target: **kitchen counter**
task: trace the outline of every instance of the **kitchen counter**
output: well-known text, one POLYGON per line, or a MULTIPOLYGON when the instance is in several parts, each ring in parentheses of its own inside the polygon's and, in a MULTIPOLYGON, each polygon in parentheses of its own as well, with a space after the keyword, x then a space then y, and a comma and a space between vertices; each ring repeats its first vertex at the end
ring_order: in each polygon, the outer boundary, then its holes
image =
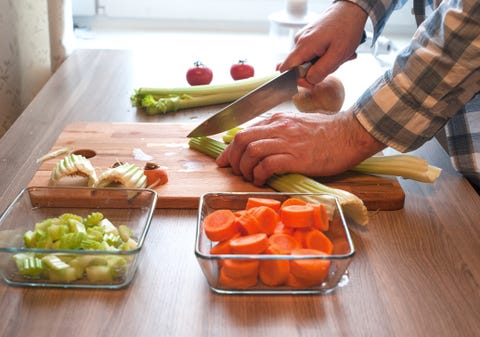
MULTIPOLYGON (((367 227, 350 226, 356 253, 349 269, 349 282, 328 295, 244 296, 217 295, 210 291, 194 255, 196 209, 156 210, 146 244, 144 258, 132 283, 122 290, 43 289, 12 287, 0 282, 0 335, 5 337, 16 336, 103 336, 420 336, 475 336, 480 330, 480 198, 467 181, 454 171, 446 154, 434 139, 413 153, 444 169, 442 174, 433 185, 400 179, 406 195, 404 208, 398 211, 372 212, 367 227)), ((77 121, 147 122, 171 122, 192 123, 192 128, 219 107, 208 107, 151 117, 131 107, 129 97, 135 87, 151 85, 159 75, 154 66, 155 58, 129 51, 97 50, 76 50, 59 69, 0 141, 0 211, 4 210, 19 191, 28 185, 39 165, 35 159, 48 152, 65 125, 77 121)))

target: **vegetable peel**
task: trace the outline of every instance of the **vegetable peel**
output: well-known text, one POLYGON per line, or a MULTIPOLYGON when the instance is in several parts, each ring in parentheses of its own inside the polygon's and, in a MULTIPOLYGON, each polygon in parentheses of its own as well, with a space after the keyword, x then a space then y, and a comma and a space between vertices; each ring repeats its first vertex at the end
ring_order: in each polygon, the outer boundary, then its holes
POLYGON ((98 182, 94 187, 105 187, 115 182, 117 182, 123 185, 128 188, 146 188, 146 177, 142 169, 137 166, 129 163, 125 163, 120 165, 113 168, 108 169, 99 175, 98 182))
POLYGON ((98 180, 94 167, 88 159, 82 155, 70 154, 63 159, 57 163, 51 173, 49 184, 52 185, 56 185, 59 180, 64 177, 69 176, 79 176, 88 177, 88 186, 92 187, 97 184, 98 180))

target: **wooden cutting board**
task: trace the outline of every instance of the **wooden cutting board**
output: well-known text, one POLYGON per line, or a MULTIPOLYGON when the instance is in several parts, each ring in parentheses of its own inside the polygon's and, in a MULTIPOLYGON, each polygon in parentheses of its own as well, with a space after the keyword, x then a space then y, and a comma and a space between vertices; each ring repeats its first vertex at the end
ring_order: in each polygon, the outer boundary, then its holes
MULTIPOLYGON (((53 146, 52 151, 70 145, 74 150, 85 149, 95 151, 96 155, 89 159, 99 173, 117 161, 134 163, 143 168, 146 161, 152 161, 168 168, 169 182, 156 188, 158 195, 157 208, 197 208, 200 195, 209 192, 226 192, 273 191, 267 187, 257 187, 232 174, 230 168, 219 168, 211 158, 189 148, 187 135, 193 128, 195 124, 135 123, 77 122, 67 126, 62 132, 53 146), (141 158, 140 154, 151 155, 152 159, 141 158)), ((361 198, 369 210, 395 210, 403 208, 405 195, 400 185, 396 179, 353 173, 320 180, 330 186, 348 190, 361 198)), ((43 161, 28 186, 47 186, 52 169, 65 155, 43 161)), ((58 184, 62 186, 86 186, 86 179, 65 177, 58 184)))

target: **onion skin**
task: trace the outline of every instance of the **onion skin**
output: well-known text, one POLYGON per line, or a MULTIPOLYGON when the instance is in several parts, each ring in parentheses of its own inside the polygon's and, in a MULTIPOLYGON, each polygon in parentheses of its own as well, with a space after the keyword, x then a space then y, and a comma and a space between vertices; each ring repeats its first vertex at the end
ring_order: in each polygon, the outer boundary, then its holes
POLYGON ((299 87, 299 92, 292 98, 294 104, 299 111, 304 112, 321 112, 331 114, 338 112, 343 106, 345 98, 345 89, 343 83, 336 77, 332 75, 329 75, 321 82, 317 84, 311 89, 299 87))

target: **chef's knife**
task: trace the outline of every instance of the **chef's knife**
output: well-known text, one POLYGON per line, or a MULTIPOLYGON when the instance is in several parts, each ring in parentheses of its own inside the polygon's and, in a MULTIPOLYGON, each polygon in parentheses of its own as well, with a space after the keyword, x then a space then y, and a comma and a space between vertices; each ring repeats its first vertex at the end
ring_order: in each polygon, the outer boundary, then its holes
MULTIPOLYGON (((298 92, 297 81, 298 77, 304 77, 310 66, 320 58, 316 56, 314 59, 299 66, 289 69, 273 79, 241 97, 196 127, 187 137, 196 137, 212 135, 231 129, 248 121, 271 109, 279 104, 292 98, 298 92)), ((360 43, 361 44, 366 41, 366 34, 364 30, 360 43)))
POLYGON ((196 127, 187 137, 196 137, 212 135, 231 129, 248 121, 273 108, 283 102, 289 100, 298 92, 297 81, 298 78, 304 76, 309 67, 316 61, 316 59, 311 61, 290 69, 282 73, 273 79, 241 97, 196 127))

